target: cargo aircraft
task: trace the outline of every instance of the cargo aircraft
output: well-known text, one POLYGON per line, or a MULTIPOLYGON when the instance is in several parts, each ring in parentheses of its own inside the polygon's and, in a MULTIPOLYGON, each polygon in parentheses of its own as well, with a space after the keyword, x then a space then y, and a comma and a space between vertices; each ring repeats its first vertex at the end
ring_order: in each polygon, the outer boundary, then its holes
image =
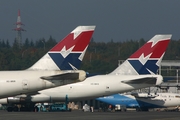
POLYGON ((47 53, 39 60, 33 65, 29 68, 25 70, 9 71, 0 71, 0 98, 3 98, 11 96, 19 95, 27 93, 32 93, 41 90, 54 87, 76 82, 78 81, 82 81, 86 78, 86 74, 85 72, 81 70, 76 70, 79 68, 85 53, 90 41, 95 28, 95 26, 79 26, 76 28, 57 44, 47 53))
MULTIPOLYGON (((7 104, 30 103, 30 104, 42 102, 51 102, 49 103, 56 102, 65 101, 66 96, 67 96, 69 101, 77 101, 81 100, 97 98, 98 97, 111 95, 113 94, 125 92, 137 89, 144 88, 161 84, 163 81, 163 79, 161 75, 156 75, 161 62, 164 55, 167 47, 171 38, 171 35, 156 35, 134 53, 125 61, 113 71, 111 73, 104 75, 99 75, 88 77, 85 80, 81 82, 69 84, 44 90, 38 91, 38 94, 23 96, 17 96, 5 98, 0 100, 0 104, 7 104)), ((10 105, 11 109, 12 111, 12 105, 11 107, 10 105)))

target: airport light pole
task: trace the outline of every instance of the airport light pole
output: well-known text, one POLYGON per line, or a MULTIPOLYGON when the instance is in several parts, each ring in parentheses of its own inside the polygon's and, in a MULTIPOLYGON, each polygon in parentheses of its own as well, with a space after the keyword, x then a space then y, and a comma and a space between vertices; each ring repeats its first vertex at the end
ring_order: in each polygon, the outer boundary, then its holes
POLYGON ((176 80, 177 84, 177 93, 178 91, 178 68, 176 71, 177 75, 176 73, 177 77, 177 82, 176 80))
POLYGON ((178 86, 178 69, 176 70, 177 74, 176 73, 177 77, 177 82, 176 80, 178 86))

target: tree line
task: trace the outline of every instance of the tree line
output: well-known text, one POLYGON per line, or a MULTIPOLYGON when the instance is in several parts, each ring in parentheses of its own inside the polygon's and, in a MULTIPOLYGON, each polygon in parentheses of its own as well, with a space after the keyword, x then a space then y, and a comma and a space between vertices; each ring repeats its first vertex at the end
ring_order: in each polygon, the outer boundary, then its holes
MULTIPOLYGON (((128 40, 120 42, 115 42, 112 40, 108 42, 97 42, 92 38, 82 63, 80 69, 84 70, 90 73, 102 74, 106 74, 112 72, 118 65, 118 60, 124 60, 126 59, 147 41, 143 40, 145 39, 135 40, 128 40)), ((0 40, 0 70, 22 70, 27 68, 31 66, 46 53, 56 44, 57 44, 56 40, 54 39, 50 36, 50 38, 46 40, 43 38, 36 41, 30 40, 27 38, 21 46, 21 48, 19 48, 16 41, 11 45, 10 46, 9 41, 0 40)), ((171 40, 164 57, 163 60, 180 60, 180 40, 171 40)))

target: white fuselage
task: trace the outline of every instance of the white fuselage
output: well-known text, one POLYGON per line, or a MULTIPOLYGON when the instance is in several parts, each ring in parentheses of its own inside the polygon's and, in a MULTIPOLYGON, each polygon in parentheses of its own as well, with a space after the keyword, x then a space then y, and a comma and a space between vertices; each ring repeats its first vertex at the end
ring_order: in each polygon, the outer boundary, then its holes
POLYGON ((171 107, 175 107, 180 105, 180 94, 174 93, 136 93, 136 95, 126 94, 116 94, 108 96, 96 98, 96 100, 98 100, 102 102, 116 106, 117 105, 123 105, 127 107, 128 108, 141 108, 141 110, 145 109, 154 108, 160 108, 171 107))
POLYGON ((58 81, 46 80, 40 78, 44 76, 49 76, 53 75, 60 74, 63 72, 61 71, 52 71, 42 70, 32 71, 28 70, 24 70, 22 71, 1 71, 0 74, 0 98, 8 97, 17 95, 25 93, 33 92, 37 92, 37 91, 56 86, 61 85, 61 81, 58 81))
POLYGON ((149 105, 151 105, 153 109, 153 106, 166 107, 172 107, 180 105, 180 94, 174 93, 158 93, 154 95, 157 97, 154 97, 150 98, 152 97, 147 98, 149 97, 145 98, 147 97, 142 98, 140 97, 138 98, 131 95, 124 95, 127 97, 134 99, 134 100, 143 102, 143 103, 145 107, 147 103, 147 107, 149 105))
POLYGON ((39 94, 31 96, 31 101, 34 102, 48 102, 65 101, 66 94, 67 95, 69 100, 71 101, 80 100, 86 99, 99 97, 101 96, 105 96, 117 93, 122 92, 130 91, 135 89, 144 88, 149 86, 153 86, 153 84, 140 83, 134 84, 128 84, 123 82, 123 81, 127 81, 131 80, 131 81, 149 76, 155 76, 157 77, 157 81, 159 84, 160 80, 162 83, 162 76, 156 75, 112 75, 97 75, 99 76, 95 76, 87 78, 85 81, 62 86, 44 90, 37 92, 41 94, 39 94))

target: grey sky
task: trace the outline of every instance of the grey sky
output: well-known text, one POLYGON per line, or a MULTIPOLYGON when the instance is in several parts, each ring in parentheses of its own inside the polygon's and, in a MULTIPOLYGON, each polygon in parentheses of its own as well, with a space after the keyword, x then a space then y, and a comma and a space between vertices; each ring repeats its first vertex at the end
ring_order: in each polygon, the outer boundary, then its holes
POLYGON ((48 39, 50 35, 57 40, 59 40, 63 38, 77 26, 80 25, 97 25, 95 32, 93 36, 94 40, 98 42, 106 42, 112 39, 115 41, 123 41, 132 39, 137 40, 141 38, 148 40, 156 34, 173 34, 173 39, 177 40, 180 39, 180 0, 0 0, 0 39, 9 39, 9 41, 13 41, 17 33, 11 30, 17 26, 12 24, 16 23, 18 9, 22 10, 21 11, 21 20, 25 25, 23 28, 27 30, 27 32, 23 32, 23 40, 27 38, 35 40, 42 38, 48 39))

